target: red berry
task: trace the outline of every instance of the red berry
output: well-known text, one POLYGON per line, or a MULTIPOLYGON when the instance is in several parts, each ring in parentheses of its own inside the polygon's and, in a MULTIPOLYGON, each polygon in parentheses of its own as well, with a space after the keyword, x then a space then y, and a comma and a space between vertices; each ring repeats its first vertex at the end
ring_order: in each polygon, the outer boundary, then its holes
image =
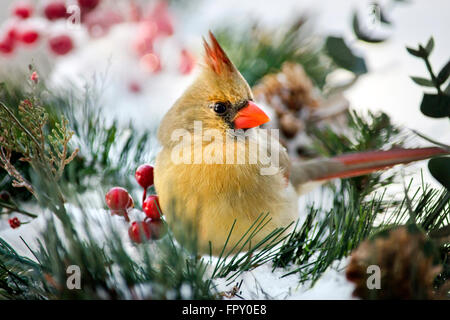
POLYGON ((154 21, 150 20, 151 21, 144 21, 140 23, 135 38, 133 42, 133 47, 136 52, 139 56, 143 56, 148 53, 152 53, 154 49, 154 42, 156 38, 157 34, 158 27, 154 21))
POLYGON ((58 19, 59 19, 67 17, 67 9, 65 3, 62 1, 55 1, 50 3, 44 8, 44 13, 48 20, 52 21, 58 19))
POLYGON ((18 36, 18 31, 13 27, 12 27, 7 31, 6 38, 7 39, 13 41, 17 40, 18 36))
POLYGON ((19 219, 17 217, 13 217, 15 218, 9 219, 9 223, 11 228, 15 229, 19 227, 20 227, 21 223, 19 219))
POLYGON ((15 46, 14 45, 14 40, 11 39, 11 38, 7 38, 2 41, 0 41, 0 53, 7 54, 5 55, 11 54, 14 50, 15 46))
POLYGON ((32 108, 33 106, 32 102, 28 99, 24 99, 26 100, 23 100, 23 104, 27 106, 28 107, 32 108))
POLYGON ((182 74, 188 74, 192 71, 195 66, 195 59, 191 53, 185 49, 184 48, 181 52, 181 59, 179 69, 182 74))
POLYGON ((154 181, 154 174, 153 176, 154 169, 153 167, 147 164, 142 164, 144 165, 139 166, 135 173, 135 177, 140 186, 141 186, 145 189, 153 185, 154 181))
POLYGON ((152 219, 153 220, 157 220, 161 219, 160 211, 160 207, 159 200, 157 195, 150 195, 145 201, 143 204, 143 210, 148 218, 152 219))
POLYGON ((148 222, 142 221, 144 222, 132 222, 131 226, 129 228, 128 233, 132 241, 136 243, 142 243, 142 241, 147 240, 151 238, 151 230, 148 222))
POLYGON ((90 10, 91 10, 97 7, 100 1, 101 0, 78 0, 78 3, 81 8, 81 9, 90 10))
POLYGON ((129 8, 130 14, 130 20, 134 22, 138 22, 141 20, 142 16, 142 10, 140 6, 138 5, 133 1, 132 1, 129 6, 131 7, 129 8))
POLYGON ((128 192, 123 188, 119 187, 115 187, 111 189, 110 189, 106 195, 105 197, 106 203, 109 208, 114 211, 119 210, 117 211, 125 210, 127 209, 130 201, 130 196, 128 192))
POLYGON ((174 31, 172 17, 169 12, 168 7, 168 5, 166 1, 159 1, 156 5, 152 13, 151 21, 152 20, 156 21, 156 22, 158 29, 158 35, 168 36, 172 35, 174 31))
POLYGON ((38 82, 39 78, 39 77, 36 71, 35 70, 32 74, 31 73, 30 80, 36 83, 38 82))
POLYGON ((21 41, 26 44, 31 44, 35 43, 38 39, 39 37, 39 33, 33 30, 29 30, 22 33, 21 32, 20 39, 21 41))
POLYGON ((49 41, 49 45, 52 52, 58 55, 64 55, 70 52, 73 48, 73 44, 72 40, 69 36, 65 35, 59 35, 61 36, 56 36, 51 38, 49 41))
POLYGON ((151 234, 151 239, 156 240, 160 239, 166 235, 167 231, 167 227, 164 221, 162 220, 149 220, 148 223, 150 228, 151 234))
POLYGON ((160 59, 157 54, 153 53, 148 53, 141 57, 140 62, 141 65, 144 70, 150 73, 158 73, 162 68, 160 59))
POLYGON ((129 91, 133 93, 140 93, 142 89, 140 85, 139 84, 139 83, 133 81, 129 83, 128 86, 129 91))
POLYGON ((0 200, 4 202, 9 202, 11 198, 11 197, 10 193, 7 191, 4 190, 0 192, 0 200))
POLYGON ((92 37, 100 37, 106 35, 109 31, 112 26, 119 23, 123 22, 124 20, 123 16, 118 12, 112 10, 108 10, 96 10, 85 15, 84 23, 88 29, 89 33, 92 37))
POLYGON ((33 7, 30 4, 26 3, 18 3, 13 9, 13 14, 18 17, 22 19, 26 19, 30 17, 31 16, 33 11, 33 7))

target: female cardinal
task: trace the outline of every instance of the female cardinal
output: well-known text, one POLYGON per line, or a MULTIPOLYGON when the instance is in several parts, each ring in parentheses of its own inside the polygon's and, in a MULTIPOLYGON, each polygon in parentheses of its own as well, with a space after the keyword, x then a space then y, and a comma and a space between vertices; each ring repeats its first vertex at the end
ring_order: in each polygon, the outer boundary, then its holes
POLYGON ((345 155, 330 159, 320 159, 293 164, 276 137, 262 134, 261 130, 253 129, 269 121, 268 117, 255 103, 249 86, 210 31, 210 45, 204 39, 205 63, 198 77, 176 102, 163 119, 159 127, 158 136, 162 149, 157 156, 155 170, 155 187, 159 197, 161 209, 179 241, 187 230, 194 232, 201 252, 220 253, 228 238, 228 248, 232 248, 262 213, 269 213, 271 220, 251 240, 255 244, 277 227, 285 227, 299 217, 297 205, 298 195, 306 190, 309 182, 320 181, 338 177, 349 177, 364 174, 398 164, 426 158, 446 152, 439 148, 399 149, 345 155), (262 152, 271 155, 276 149, 278 162, 271 174, 262 174, 262 169, 268 165, 260 159, 252 160, 251 144, 256 142, 262 152), (234 161, 215 161, 218 154, 226 154, 234 161), (176 160, 180 150, 184 152, 183 161, 176 160), (204 136, 207 130, 214 133, 214 138, 204 136), (235 225, 230 235, 230 229, 235 221, 235 225), (208 151, 211 157, 204 157, 208 151), (180 144, 180 136, 185 138, 180 144), (200 124, 202 130, 197 130, 200 124))

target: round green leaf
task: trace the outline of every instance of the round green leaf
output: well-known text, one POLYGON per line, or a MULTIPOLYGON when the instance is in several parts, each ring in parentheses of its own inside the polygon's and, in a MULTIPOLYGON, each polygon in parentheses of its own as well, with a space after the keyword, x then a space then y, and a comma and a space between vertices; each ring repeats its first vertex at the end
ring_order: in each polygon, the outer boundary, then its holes
POLYGON ((440 157, 438 158, 434 158, 429 161, 428 166, 430 172, 436 180, 437 180, 445 187, 449 190, 450 190, 450 157, 440 157))
POLYGON ((448 78, 450 75, 450 60, 449 60, 446 65, 442 68, 437 77, 439 85, 445 82, 448 78))
POLYGON ((346 69, 355 73, 356 74, 363 74, 367 72, 367 68, 365 62, 363 58, 355 55, 346 44, 343 39, 339 37, 329 36, 326 40, 325 46, 328 54, 339 67, 346 69))
POLYGON ((434 118, 441 118, 450 116, 450 96, 443 94, 439 95, 433 94, 424 94, 422 102, 420 108, 421 112, 425 115, 434 118))
POLYGON ((352 26, 353 24, 353 30, 357 38, 360 40, 371 43, 379 43, 384 41, 388 38, 384 37, 377 37, 372 34, 372 32, 368 32, 368 31, 361 27, 358 16, 357 12, 354 12, 353 17, 353 21, 352 26))

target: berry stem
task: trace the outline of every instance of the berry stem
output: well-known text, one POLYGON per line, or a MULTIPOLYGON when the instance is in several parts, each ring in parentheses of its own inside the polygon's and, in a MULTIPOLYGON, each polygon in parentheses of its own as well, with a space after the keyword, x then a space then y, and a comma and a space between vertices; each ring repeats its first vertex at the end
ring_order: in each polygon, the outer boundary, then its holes
POLYGON ((128 213, 126 210, 124 213, 124 217, 127 222, 130 222, 129 215, 128 217, 128 213))
POLYGON ((144 190, 142 204, 145 202, 147 193, 147 188, 144 188, 144 190))

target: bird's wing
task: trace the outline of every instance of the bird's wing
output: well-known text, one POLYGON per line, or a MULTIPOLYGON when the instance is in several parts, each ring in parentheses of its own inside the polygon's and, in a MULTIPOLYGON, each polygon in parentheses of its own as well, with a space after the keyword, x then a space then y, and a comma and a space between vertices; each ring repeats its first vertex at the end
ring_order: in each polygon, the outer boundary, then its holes
POLYGON ((274 152, 272 151, 278 152, 278 159, 279 163, 278 165, 282 173, 286 180, 286 188, 289 184, 291 167, 291 163, 292 163, 286 148, 281 144, 278 137, 272 137, 271 133, 269 131, 268 133, 268 137, 270 144, 270 148, 266 149, 268 153, 274 152))
POLYGON ((290 179, 291 165, 292 162, 291 161, 288 154, 287 149, 280 144, 280 158, 279 156, 280 162, 280 169, 281 169, 286 180, 286 184, 288 185, 290 179))

